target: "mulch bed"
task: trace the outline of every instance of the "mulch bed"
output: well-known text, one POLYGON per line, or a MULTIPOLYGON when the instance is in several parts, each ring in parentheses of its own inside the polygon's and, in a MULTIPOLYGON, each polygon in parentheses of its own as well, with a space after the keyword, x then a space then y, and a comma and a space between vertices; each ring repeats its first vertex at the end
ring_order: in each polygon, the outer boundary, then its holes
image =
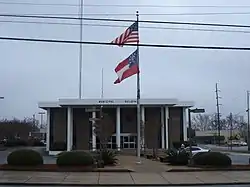
POLYGON ((197 166, 191 165, 193 166, 188 166, 187 168, 177 169, 173 168, 167 171, 170 172, 188 172, 205 171, 250 171, 250 165, 233 165, 229 167, 222 167, 206 166, 201 166, 195 165, 197 166))
POLYGON ((4 165, 0 165, 0 170, 5 171, 35 171, 40 172, 38 171, 45 172, 129 172, 131 171, 127 169, 117 168, 95 168, 91 166, 74 166, 64 167, 60 167, 55 164, 45 164, 38 166, 13 166, 6 164, 2 164, 4 165))

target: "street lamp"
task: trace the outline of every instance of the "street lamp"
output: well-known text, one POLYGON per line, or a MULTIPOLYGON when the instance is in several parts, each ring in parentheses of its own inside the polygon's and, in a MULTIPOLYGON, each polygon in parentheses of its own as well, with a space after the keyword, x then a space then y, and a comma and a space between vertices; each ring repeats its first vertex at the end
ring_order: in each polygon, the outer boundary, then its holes
POLYGON ((41 122, 40 127, 41 129, 43 126, 43 114, 44 116, 45 112, 39 112, 38 114, 40 115, 41 119, 40 124, 41 122))
POLYGON ((190 162, 191 164, 192 154, 192 145, 191 130, 191 113, 204 113, 205 111, 205 109, 202 109, 197 108, 193 109, 188 109, 188 114, 189 128, 189 147, 190 151, 189 149, 190 153, 190 162))

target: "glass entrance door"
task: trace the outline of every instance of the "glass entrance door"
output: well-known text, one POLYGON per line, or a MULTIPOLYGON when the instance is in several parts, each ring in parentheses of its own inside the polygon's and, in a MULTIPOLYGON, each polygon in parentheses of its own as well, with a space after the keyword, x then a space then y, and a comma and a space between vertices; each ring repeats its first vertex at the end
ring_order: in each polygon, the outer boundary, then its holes
MULTIPOLYGON (((121 149, 135 149, 137 146, 137 136, 136 134, 128 133, 121 133, 120 140, 121 145, 121 149)), ((114 149, 118 148, 116 146, 116 134, 113 134, 110 138, 107 145, 108 149, 114 149)), ((97 149, 99 149, 100 145, 98 136, 97 138, 97 149)))
POLYGON ((137 136, 133 134, 121 134, 121 144, 122 148, 127 149, 132 149, 136 148, 137 136))

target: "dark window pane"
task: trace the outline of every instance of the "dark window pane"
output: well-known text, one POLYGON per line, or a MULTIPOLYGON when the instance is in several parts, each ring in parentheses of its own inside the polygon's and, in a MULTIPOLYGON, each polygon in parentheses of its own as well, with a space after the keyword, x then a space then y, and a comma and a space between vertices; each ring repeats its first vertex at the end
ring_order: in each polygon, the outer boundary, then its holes
POLYGON ((130 148, 135 148, 135 144, 134 143, 130 143, 130 148))
POLYGON ((112 143, 112 149, 116 149, 117 148, 116 143, 112 143))
POLYGON ((108 140, 108 142, 111 142, 112 138, 113 137, 109 137, 108 140))
POLYGON ((129 142, 129 137, 127 136, 124 137, 124 142, 129 142))
POLYGON ((112 142, 116 142, 116 136, 112 136, 112 142))
POLYGON ((134 142, 135 141, 135 137, 134 136, 130 136, 130 142, 134 142))
POLYGON ((121 145, 123 145, 124 141, 122 136, 120 140, 121 141, 121 145))
POLYGON ((130 148, 128 146, 129 144, 128 143, 124 143, 124 148, 130 148))
POLYGON ((197 151, 201 149, 198 148, 192 148, 192 151, 197 151))

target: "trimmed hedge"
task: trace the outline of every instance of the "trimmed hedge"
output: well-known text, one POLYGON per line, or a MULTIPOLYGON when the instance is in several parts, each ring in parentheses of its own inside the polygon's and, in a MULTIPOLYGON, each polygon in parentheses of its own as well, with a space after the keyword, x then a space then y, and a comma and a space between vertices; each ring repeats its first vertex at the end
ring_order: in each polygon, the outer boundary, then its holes
POLYGON ((71 151, 69 152, 64 152, 57 155, 57 159, 56 162, 58 166, 92 166, 94 164, 94 160, 91 154, 81 151, 71 151))
POLYGON ((196 155, 194 155, 193 159, 193 163, 196 165, 212 166, 227 167, 232 165, 232 161, 230 157, 225 154, 218 152, 205 152, 207 153, 203 153, 196 155))
POLYGON ((14 151, 13 152, 9 154, 7 158, 7 162, 9 165, 24 166, 33 166, 42 165, 43 163, 43 157, 36 151, 29 149, 22 149, 14 151))

